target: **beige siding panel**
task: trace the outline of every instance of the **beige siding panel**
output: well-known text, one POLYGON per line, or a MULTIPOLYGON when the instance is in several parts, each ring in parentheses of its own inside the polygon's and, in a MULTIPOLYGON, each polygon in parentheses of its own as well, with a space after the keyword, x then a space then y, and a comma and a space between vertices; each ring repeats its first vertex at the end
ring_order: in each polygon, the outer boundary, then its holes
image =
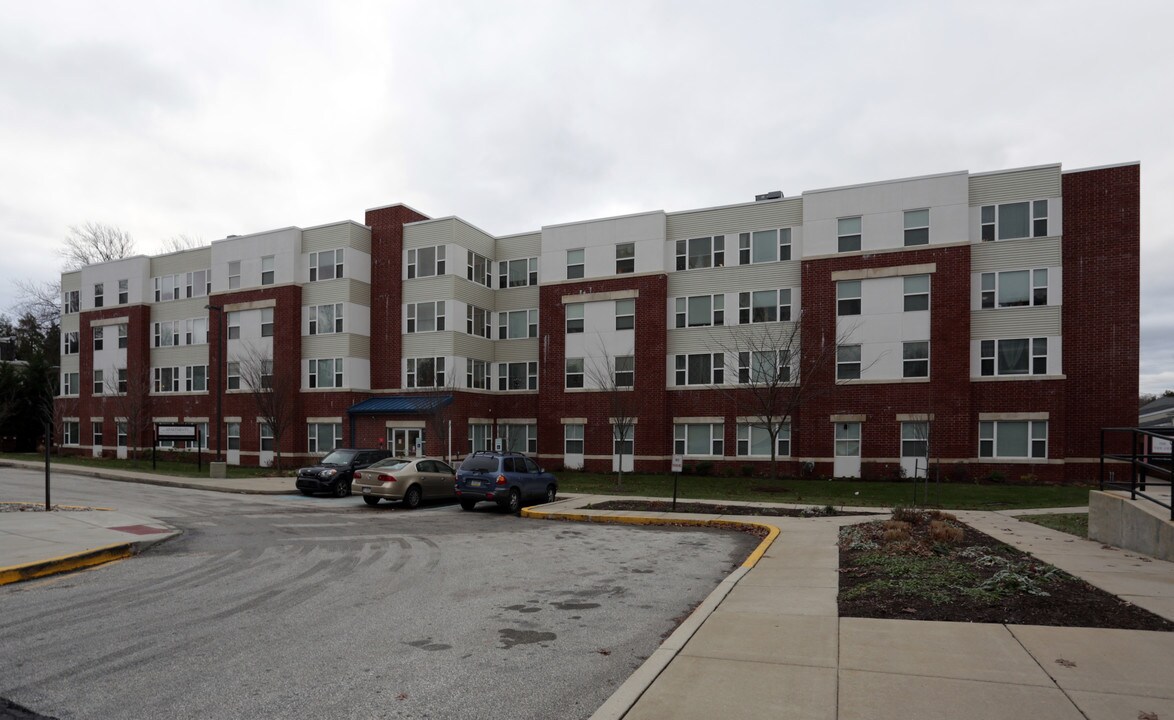
MULTIPOLYGON (((769 344, 774 344, 781 350, 795 330, 794 322, 756 326, 727 326, 711 328, 698 328, 670 329, 667 334, 667 353, 671 355, 685 353, 720 352, 746 350, 756 347, 762 348, 765 344, 761 339, 749 340, 749 338, 761 338, 769 336, 774 339, 769 344)), ((727 365, 733 360, 727 358, 727 365)), ((796 334, 795 343, 799 342, 796 334)))
POLYGON ((370 284, 348 278, 302 284, 302 304, 306 306, 333 303, 346 302, 370 307, 371 290, 370 284))
MULTIPOLYGON (((210 269, 211 265, 211 247, 202 247, 195 249, 151 258, 150 265, 150 276, 154 277, 210 269)), ((153 293, 152 287, 148 292, 153 293)))
POLYGON ((989 339, 1013 337, 1061 336, 1061 306, 1047 306, 1030 308, 1010 308, 972 312, 971 327, 971 338, 976 339, 989 339))
POLYGON ((496 298, 495 291, 482 285, 465 280, 456 282, 451 297, 456 300, 487 310, 493 310, 496 298))
POLYGON ((1062 267, 1062 253, 1061 240, 1058 236, 1048 238, 1029 238, 1017 240, 977 243, 972 245, 971 258, 972 271, 979 272, 1036 267, 1062 267))
POLYGON ((495 343, 491 340, 458 332, 453 335, 453 354, 456 356, 490 361, 494 360, 495 348, 495 343))
POLYGON ((448 356, 454 355, 454 333, 450 331, 444 331, 403 335, 402 354, 404 358, 411 357, 448 356))
POLYGON ((540 232, 499 239, 497 243, 497 260, 505 260, 541 256, 541 244, 542 236, 540 232))
POLYGON ((72 272, 61 274, 61 287, 62 291, 80 290, 82 281, 81 274, 81 270, 72 272))
MULTIPOLYGON (((495 250, 495 241, 493 237, 461 220, 457 219, 454 223, 454 239, 457 244, 480 255, 493 259, 495 250)), ((463 266, 467 264, 467 257, 454 258, 463 266)))
POLYGON ((534 339, 499 341, 495 343, 494 360, 498 362, 508 362, 535 361, 539 360, 539 339, 534 339))
MULTIPOLYGON (((59 373, 76 373, 80 372, 80 355, 67 355, 60 358, 60 362, 59 373)), ((59 375, 56 387, 59 391, 60 387, 60 377, 59 375)), ((85 378, 79 378, 79 382, 86 382, 85 378)), ((92 388, 92 376, 89 380, 92 388)))
POLYGON ((671 240, 717 234, 724 234, 803 225, 803 202, 801 197, 780 200, 703 210, 667 214, 667 238, 671 240))
POLYGON ((506 311, 535 308, 539 307, 539 288, 535 286, 500 290, 496 292, 496 311, 506 311))
MULTIPOLYGON (((744 289, 758 289, 799 287, 801 283, 801 263, 797 261, 781 262, 677 272, 670 273, 668 277, 668 295, 673 296, 708 293, 735 292, 744 289)), ((727 242, 727 259, 730 252, 727 242)))
POLYGON ((369 227, 352 222, 348 224, 350 239, 349 247, 357 249, 370 255, 372 253, 371 232, 369 227))
POLYGON ((209 361, 209 345, 198 345, 161 348, 152 348, 150 352, 151 356, 150 362, 152 367, 184 366, 195 365, 207 365, 209 361))
POLYGON ((370 359, 370 337, 349 333, 335 333, 331 334, 308 336, 303 336, 301 354, 303 358, 349 357, 364 359, 370 359))
POLYGON ((435 245, 453 243, 455 236, 455 218, 445 218, 433 221, 425 221, 404 226, 404 249, 423 247, 435 245))
POLYGON ((151 304, 151 322, 157 322, 170 321, 204 317, 208 317, 209 311, 203 307, 209 302, 206 297, 194 298, 151 304))
POLYGON ((1059 165, 972 176, 969 181, 969 205, 976 206, 1007 202, 1023 201, 1039 198, 1055 198, 1061 196, 1061 173, 1059 165))
POLYGON ((370 254, 371 250, 370 229, 349 220, 309 229, 302 231, 301 253, 326 251, 338 248, 351 248, 370 254))
MULTIPOLYGON (((451 274, 407 280, 402 283, 402 299, 404 303, 411 303, 451 299, 455 295, 458 282, 463 279, 451 274)), ((465 263, 463 257, 460 265, 465 263)))
POLYGON ((80 331, 80 313, 61 314, 60 327, 60 333, 80 331))

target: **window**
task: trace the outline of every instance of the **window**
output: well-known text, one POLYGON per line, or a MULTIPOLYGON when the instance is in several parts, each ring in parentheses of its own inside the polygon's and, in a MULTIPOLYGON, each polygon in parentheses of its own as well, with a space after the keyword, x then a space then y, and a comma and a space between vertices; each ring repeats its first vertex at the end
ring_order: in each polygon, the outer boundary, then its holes
POLYGON ((467 279, 471 281, 486 287, 492 287, 490 275, 490 261, 491 260, 470 250, 467 253, 467 279))
POLYGON ((567 279, 579 279, 584 277, 584 249, 567 250, 567 279))
POLYGON ((185 367, 185 390, 188 392, 206 392, 207 388, 207 366, 203 365, 185 367))
POLYGON ((980 372, 981 376, 1021 375, 1026 374, 1047 375, 1047 338, 1021 338, 1016 339, 982 340, 980 344, 980 372))
POLYGON ((240 422, 226 422, 226 428, 227 450, 240 450, 240 422))
POLYGON ((491 338, 491 312, 471 305, 467 305, 467 333, 473 335, 485 338, 491 338))
POLYGON ((738 382, 742 384, 752 383, 766 386, 789 383, 791 378, 789 365, 784 363, 785 352, 769 350, 767 351, 747 351, 739 352, 738 382))
POLYGON ((265 256, 261 258, 261 285, 270 285, 274 284, 275 278, 275 256, 265 256))
POLYGON ((71 332, 62 333, 63 347, 62 355, 79 354, 79 331, 73 331, 71 332))
POLYGON ((537 338, 538 333, 538 309, 531 309, 499 313, 499 339, 537 338))
POLYGON ((324 454, 341 445, 342 433, 342 423, 308 423, 308 436, 307 451, 316 454, 324 454))
POLYGON ((92 328, 93 342, 93 351, 99 351, 103 350, 104 344, 104 327, 100 326, 92 328))
POLYGON ((839 457, 860 457, 860 448, 861 426, 860 422, 850 422, 848 423, 835 423, 835 455, 839 457))
POLYGON ((903 342, 903 377, 911 378, 929 377, 929 342, 925 341, 903 342))
POLYGON ((493 450, 492 425, 471 423, 468 425, 469 433, 469 452, 473 452, 479 450, 493 450))
POLYGON ((675 356, 675 384, 679 386, 722 384, 724 380, 724 357, 722 353, 704 353, 702 354, 680 354, 675 356))
POLYGON ((861 281, 856 280, 854 281, 841 281, 837 282, 837 316, 845 316, 860 315, 862 310, 861 297, 861 281))
POLYGON ((80 373, 62 373, 62 395, 76 395, 80 393, 80 373))
POLYGON ((93 285, 94 307, 99 308, 103 307, 104 301, 104 283, 97 283, 93 285))
POLYGON ((272 337, 274 333, 274 308, 270 307, 260 309, 261 319, 260 331, 261 337, 272 337))
POLYGON ((126 394, 128 385, 127 370, 126 368, 116 368, 117 380, 117 392, 120 394, 126 394))
POLYGON ((689 297, 679 297, 675 299, 675 324, 676 328, 710 326, 719 326, 724 324, 724 295, 705 295, 689 297))
POLYGON ((445 301, 430 302, 407 304, 407 320, 406 333, 442 331, 445 329, 445 301))
POLYGON ((695 238, 676 241, 676 270, 681 270, 724 266, 724 236, 719 236, 695 238))
MULTIPOLYGON (((771 440, 768 428, 751 424, 738 424, 737 429, 737 456, 751 456, 769 457, 771 453, 771 440)), ((776 457, 786 457, 790 456, 791 432, 790 423, 782 424, 777 435, 776 457)))
POLYGON ((614 383, 617 388, 622 387, 634 387, 634 356, 617 356, 614 360, 614 383))
POLYGON ((1038 421, 981 421, 979 431, 979 458, 1034 458, 1047 459, 1047 421, 1038 421))
POLYGON ((724 425, 720 423, 712 424, 674 424, 674 454, 694 456, 721 456, 724 452, 724 425))
POLYGON ((235 339, 239 339, 241 331, 240 324, 240 319, 241 313, 237 311, 227 313, 227 338, 230 340, 235 339))
POLYGON ((181 275, 167 275, 154 278, 154 294, 156 302, 178 299, 182 297, 180 284, 182 279, 181 275))
POLYGON ((309 261, 310 281, 329 280, 343 277, 344 251, 340 249, 310 253, 309 261))
POLYGON ((912 246, 925 245, 929 243, 929 209, 904 211, 904 246, 912 246))
POLYGON ((190 345, 207 344, 207 318, 194 318, 185 321, 185 344, 190 345))
POLYGON ((861 250, 862 225, 862 221, 860 216, 838 219, 837 230, 838 228, 838 252, 850 252, 861 250))
POLYGON ((125 324, 119 324, 117 327, 117 348, 124 349, 128 347, 128 326, 125 324))
POLYGON ((837 380, 859 379, 861 375, 861 345, 842 345, 837 347, 837 376, 837 380))
POLYGON ((268 390, 273 388, 273 376, 274 372, 272 359, 260 359, 259 376, 259 387, 254 389, 268 390))
POLYGON ((129 294, 128 279, 122 279, 118 281, 118 304, 127 304, 129 301, 129 294))
POLYGON ((239 260, 228 262, 228 270, 227 274, 228 280, 228 289, 238 289, 241 285, 241 261, 239 260))
POLYGON ((80 312, 80 291, 73 290, 75 291, 66 291, 64 294, 63 307, 63 312, 67 314, 80 312))
POLYGON ((104 394, 104 370, 93 370, 93 377, 92 394, 96 396, 104 394))
POLYGON ((1037 306, 1048 305, 1048 269, 1044 269, 983 273, 980 278, 981 286, 981 307, 985 309, 1011 307, 1037 306))
POLYGON ((537 390, 537 362, 517 362, 515 363, 498 363, 499 390, 537 390))
POLYGON ((195 424, 197 428, 199 447, 205 450, 209 448, 208 428, 209 424, 208 422, 200 422, 195 424))
POLYGON ((499 288, 505 288, 521 287, 538 284, 537 258, 530 258, 499 262, 499 288))
POLYGON ((427 357, 425 358, 407 358, 407 367, 406 387, 410 388, 431 387, 445 387, 445 357, 427 357))
POLYGON ((739 320, 741 324, 765 322, 786 321, 791 320, 791 289, 779 289, 739 293, 739 320))
POLYGON ((116 442, 118 447, 126 447, 128 442, 127 427, 126 421, 116 421, 116 442))
POLYGON ((791 260, 791 231, 789 227, 779 230, 769 230, 741 233, 739 237, 739 263, 743 265, 755 263, 773 262, 777 260, 791 260))
POLYGON ((566 322, 566 334, 584 333, 584 303, 573 303, 565 306, 566 322))
POLYGON ((62 441, 64 445, 78 445, 80 441, 80 421, 63 421, 63 439, 62 441))
POLYGON ((241 388, 240 363, 236 361, 228 361, 226 370, 227 380, 226 385, 228 390, 238 390, 241 388))
POLYGON ((612 428, 613 440, 613 453, 617 456, 634 457, 634 426, 630 425, 625 429, 613 424, 612 428))
POLYGON ((446 246, 441 245, 437 246, 412 249, 408 250, 408 278, 436 276, 445 274, 445 264, 446 246))
POLYGON ((337 333, 343 331, 343 303, 338 303, 313 306, 309 306, 309 335, 316 335, 337 333))
POLYGON ((343 362, 341 358, 329 358, 325 359, 308 359, 309 380, 309 388, 338 388, 343 386, 343 362))
POLYGON ((468 359, 466 383, 469 388, 488 390, 490 388, 489 369, 490 362, 480 360, 468 359))
POLYGON ((104 425, 103 421, 93 421, 92 424, 93 442, 93 446, 98 448, 102 447, 104 440, 104 425))
POLYGON ((180 376, 178 367, 153 367, 154 383, 154 393, 168 393, 179 392, 180 388, 180 376))
POLYGON ((181 344, 179 333, 179 321, 154 322, 154 347, 169 347, 181 344))
POLYGON ((904 312, 929 311, 929 290, 930 282, 929 275, 915 275, 903 277, 904 293, 904 312))
MULTIPOLYGON (((508 452, 523 452, 532 454, 537 452, 537 429, 535 425, 507 424, 498 426, 499 434, 503 441, 504 450, 508 452)), ((527 472, 533 472, 537 470, 536 464, 528 458, 521 458, 519 462, 518 471, 522 471, 521 465, 524 460, 527 472)), ((505 461, 509 463, 509 457, 505 461)))
MULTIPOLYGON (((192 272, 186 273, 185 278, 186 298, 207 296, 211 292, 210 271, 206 270, 192 272)), ((179 297, 177 289, 177 298, 179 297)))
POLYGON ((630 330, 634 329, 635 299, 625 299, 615 301, 615 330, 630 330))
POLYGON ((583 358, 567 358, 565 361, 565 387, 568 389, 584 387, 584 363, 583 358))
POLYGON ((929 431, 928 422, 920 421, 906 421, 901 423, 901 457, 928 458, 928 445, 929 431))
POLYGON ((980 212, 981 240, 986 241, 1005 240, 1032 237, 1042 237, 1048 235, 1048 199, 1034 201, 982 206, 980 212))
POLYGON ((570 455, 582 455, 584 452, 584 425, 580 424, 568 424, 564 426, 564 453, 570 455))
POLYGON ((620 243, 615 246, 616 270, 616 274, 634 273, 635 251, 635 244, 630 243, 620 243))

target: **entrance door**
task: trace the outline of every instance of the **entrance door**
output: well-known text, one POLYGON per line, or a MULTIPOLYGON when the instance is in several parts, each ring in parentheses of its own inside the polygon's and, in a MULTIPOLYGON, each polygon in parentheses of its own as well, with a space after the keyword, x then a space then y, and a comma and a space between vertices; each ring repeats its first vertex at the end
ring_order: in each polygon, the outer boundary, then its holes
POLYGON ((393 452, 396 457, 415 457, 423 452, 418 452, 417 448, 422 446, 424 439, 424 428, 387 428, 387 447, 393 452))
POLYGON ((849 422, 847 423, 835 423, 835 443, 834 476, 839 477, 851 477, 856 478, 860 477, 861 459, 861 424, 857 422, 849 422))

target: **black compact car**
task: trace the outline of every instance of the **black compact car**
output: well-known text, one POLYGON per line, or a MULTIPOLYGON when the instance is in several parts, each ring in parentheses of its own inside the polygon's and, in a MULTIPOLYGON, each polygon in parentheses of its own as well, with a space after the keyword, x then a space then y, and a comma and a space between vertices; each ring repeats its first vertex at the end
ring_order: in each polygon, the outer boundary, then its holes
POLYGON ((344 497, 351 494, 351 486, 354 472, 393 455, 390 451, 379 449, 336 449, 329 454, 317 465, 301 468, 297 471, 296 482, 297 489, 307 496, 317 493, 329 493, 336 497, 344 497))
POLYGON ((502 509, 512 513, 518 512, 524 503, 530 501, 554 502, 557 494, 557 480, 555 476, 539 467, 534 460, 520 453, 479 451, 471 454, 463 461, 456 473, 456 492, 463 510, 472 510, 479 501, 489 501, 497 503, 502 509))

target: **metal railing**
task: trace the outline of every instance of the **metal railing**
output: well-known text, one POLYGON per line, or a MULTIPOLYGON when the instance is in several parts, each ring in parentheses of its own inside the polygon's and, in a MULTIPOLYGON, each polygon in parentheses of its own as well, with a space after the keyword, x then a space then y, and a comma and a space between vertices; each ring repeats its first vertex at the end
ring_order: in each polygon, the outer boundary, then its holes
POLYGON ((1171 480, 1174 475, 1174 428, 1102 428, 1101 433, 1100 489, 1128 490, 1133 500, 1140 498, 1168 509, 1171 520, 1174 520, 1174 492, 1165 500, 1152 494, 1150 486, 1171 488, 1171 480), (1128 483, 1118 481, 1114 470, 1106 471, 1106 459, 1129 464, 1130 479, 1128 483), (1119 438, 1127 433, 1130 450, 1127 454, 1105 452, 1109 443, 1124 444, 1119 438), (1154 449, 1155 441, 1161 441, 1159 450, 1154 449))

